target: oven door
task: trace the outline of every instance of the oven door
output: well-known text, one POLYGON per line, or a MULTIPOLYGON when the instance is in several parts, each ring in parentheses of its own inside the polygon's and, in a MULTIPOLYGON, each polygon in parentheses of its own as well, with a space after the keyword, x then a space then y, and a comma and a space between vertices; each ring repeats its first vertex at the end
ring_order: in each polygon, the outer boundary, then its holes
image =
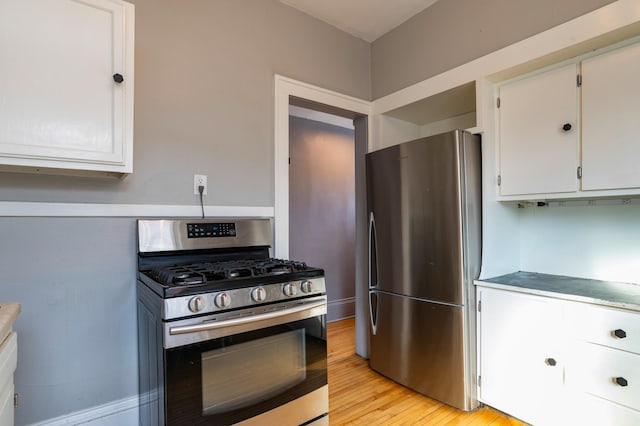
POLYGON ((197 324, 168 326, 168 337, 189 341, 194 339, 198 342, 165 349, 165 396, 167 425, 228 425, 243 422, 265 425, 270 418, 278 418, 280 424, 301 424, 324 415, 328 412, 326 324, 326 297, 321 297, 279 306, 260 313, 246 310, 201 320, 197 324))

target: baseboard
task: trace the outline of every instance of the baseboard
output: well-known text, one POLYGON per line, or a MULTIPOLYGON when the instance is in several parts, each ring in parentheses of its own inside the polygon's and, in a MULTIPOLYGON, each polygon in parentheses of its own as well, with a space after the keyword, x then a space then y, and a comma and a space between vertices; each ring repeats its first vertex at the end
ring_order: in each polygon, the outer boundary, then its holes
POLYGON ((55 418, 33 424, 30 426, 69 426, 76 425, 99 426, 133 426, 138 425, 138 415, 139 399, 138 394, 130 397, 75 412, 55 418))
POLYGON ((336 321, 347 318, 353 317, 355 314, 355 297, 329 301, 328 300, 327 307, 327 321, 330 322, 336 321))

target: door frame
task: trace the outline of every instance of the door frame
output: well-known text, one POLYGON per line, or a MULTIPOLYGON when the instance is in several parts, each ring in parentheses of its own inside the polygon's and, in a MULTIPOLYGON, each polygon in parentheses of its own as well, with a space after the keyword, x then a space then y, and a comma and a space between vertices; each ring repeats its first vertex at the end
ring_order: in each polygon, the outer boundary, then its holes
MULTIPOLYGON (((278 258, 289 259, 289 101, 292 96, 335 107, 371 117, 371 102, 360 99, 275 74, 274 80, 275 84, 274 128, 274 256, 278 258)), ((368 134, 371 135, 371 126, 372 120, 368 119, 368 134)), ((368 143, 370 147, 370 137, 368 143)))

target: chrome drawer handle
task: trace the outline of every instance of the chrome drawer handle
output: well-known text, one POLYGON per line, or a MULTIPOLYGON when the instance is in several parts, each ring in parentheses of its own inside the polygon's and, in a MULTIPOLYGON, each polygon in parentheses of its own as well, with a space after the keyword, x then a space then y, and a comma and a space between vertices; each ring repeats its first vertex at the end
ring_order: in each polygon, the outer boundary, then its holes
POLYGON ((628 386, 628 382, 625 378, 621 377, 617 377, 616 376, 615 381, 619 386, 624 387, 628 386))
POLYGON ((617 329, 613 331, 612 334, 618 338, 626 338, 627 336, 626 332, 624 330, 620 329, 617 329))

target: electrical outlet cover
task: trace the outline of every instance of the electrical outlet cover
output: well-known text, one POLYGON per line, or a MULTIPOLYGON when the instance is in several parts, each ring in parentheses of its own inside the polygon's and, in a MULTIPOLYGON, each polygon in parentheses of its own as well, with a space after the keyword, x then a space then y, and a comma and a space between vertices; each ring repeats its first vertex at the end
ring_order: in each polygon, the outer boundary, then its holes
POLYGON ((203 196, 207 194, 207 176, 205 175, 194 175, 194 195, 199 195, 199 186, 204 186, 203 196))

